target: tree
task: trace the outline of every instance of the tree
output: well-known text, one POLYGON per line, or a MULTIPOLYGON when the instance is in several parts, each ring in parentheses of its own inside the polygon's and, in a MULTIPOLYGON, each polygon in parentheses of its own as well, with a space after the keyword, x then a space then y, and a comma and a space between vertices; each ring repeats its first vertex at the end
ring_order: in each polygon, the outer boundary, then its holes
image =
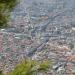
POLYGON ((40 72, 44 72, 49 68, 51 67, 51 61, 45 60, 47 61, 42 61, 41 63, 36 61, 37 60, 31 60, 27 59, 23 61, 16 66, 14 70, 6 74, 9 75, 35 75, 40 72))
POLYGON ((8 26, 7 25, 7 23, 9 20, 10 13, 16 5, 17 4, 17 0, 0 0, 0 28, 8 26))
POLYGON ((2 70, 0 70, 0 75, 4 75, 2 70))

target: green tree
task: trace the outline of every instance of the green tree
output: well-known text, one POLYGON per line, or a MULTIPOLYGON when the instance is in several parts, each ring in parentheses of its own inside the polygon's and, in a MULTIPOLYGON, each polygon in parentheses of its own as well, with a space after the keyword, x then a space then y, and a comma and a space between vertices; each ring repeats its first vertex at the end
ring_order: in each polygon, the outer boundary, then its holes
POLYGON ((8 26, 7 25, 7 23, 9 20, 10 13, 16 5, 17 4, 17 0, 0 0, 0 28, 8 26))
POLYGON ((0 75, 4 75, 2 70, 0 70, 0 75))
POLYGON ((40 72, 44 72, 49 68, 51 67, 51 62, 47 61, 38 62, 34 60, 25 60, 23 61, 16 66, 14 70, 8 73, 7 75, 36 75, 36 73, 40 72))

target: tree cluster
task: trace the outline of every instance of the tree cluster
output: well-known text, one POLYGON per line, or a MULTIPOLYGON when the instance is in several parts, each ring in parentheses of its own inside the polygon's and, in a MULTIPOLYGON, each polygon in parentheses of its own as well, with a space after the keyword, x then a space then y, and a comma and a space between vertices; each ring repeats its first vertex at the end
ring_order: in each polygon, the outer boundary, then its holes
POLYGON ((10 13, 13 9, 17 3, 17 0, 0 0, 0 28, 6 27, 7 25, 7 23, 9 20, 10 13))

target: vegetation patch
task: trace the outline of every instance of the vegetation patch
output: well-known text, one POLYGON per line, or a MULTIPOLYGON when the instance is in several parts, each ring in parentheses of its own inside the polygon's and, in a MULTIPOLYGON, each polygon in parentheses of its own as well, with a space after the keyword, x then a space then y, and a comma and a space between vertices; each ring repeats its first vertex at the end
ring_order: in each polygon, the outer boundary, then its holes
POLYGON ((9 20, 10 14, 10 13, 16 5, 17 4, 17 0, 0 0, 0 28, 7 27, 8 25, 7 24, 9 20))
POLYGON ((35 60, 31 60, 27 59, 25 60, 24 60, 15 66, 17 67, 13 68, 15 69, 7 73, 7 75, 35 75, 40 72, 44 72, 49 68, 51 68, 51 64, 52 66, 51 61, 46 60, 46 61, 39 62, 35 60))

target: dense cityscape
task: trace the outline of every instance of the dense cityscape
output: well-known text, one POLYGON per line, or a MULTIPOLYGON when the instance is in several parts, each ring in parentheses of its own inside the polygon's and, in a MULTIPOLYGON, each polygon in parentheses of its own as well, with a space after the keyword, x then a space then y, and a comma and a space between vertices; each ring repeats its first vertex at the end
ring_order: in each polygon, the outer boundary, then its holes
POLYGON ((12 70, 15 64, 19 62, 22 58, 29 58, 33 60, 35 59, 39 61, 48 59, 53 61, 53 66, 52 70, 48 71, 46 75, 74 75, 75 73, 75 0, 30 0, 21 0, 19 4, 16 7, 11 13, 12 14, 11 19, 11 20, 9 23, 9 27, 8 27, 4 29, 0 29, 0 69, 5 69, 7 71, 12 70), (3 67, 5 63, 6 65, 6 67, 4 68, 3 67))

